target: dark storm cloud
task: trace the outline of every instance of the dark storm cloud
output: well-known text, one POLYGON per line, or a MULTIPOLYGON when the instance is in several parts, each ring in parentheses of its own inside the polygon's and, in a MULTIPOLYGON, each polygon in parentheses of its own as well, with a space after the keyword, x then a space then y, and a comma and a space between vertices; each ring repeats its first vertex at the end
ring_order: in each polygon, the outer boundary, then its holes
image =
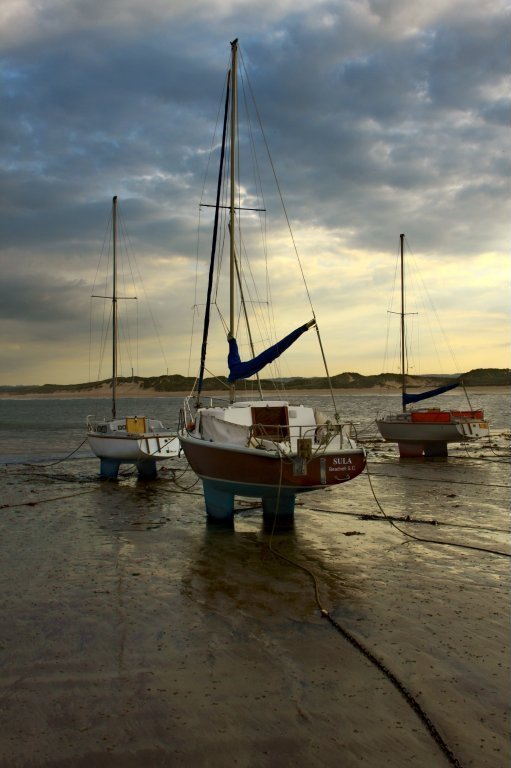
MULTIPOLYGON (((278 121, 277 156, 298 157, 291 184, 292 189, 308 189, 309 201, 302 195, 301 216, 309 211, 331 226, 352 227, 357 246, 376 247, 386 238, 385 220, 394 227, 406 224, 416 230, 421 242, 429 242, 428 227, 435 226, 434 238, 452 252, 466 255, 501 243, 505 212, 501 205, 509 176, 509 163, 502 150, 503 133, 486 117, 507 110, 508 96, 495 94, 506 78, 509 23, 502 17, 476 18, 469 22, 446 21, 402 40, 390 35, 371 40, 367 47, 344 45, 341 16, 327 35, 317 31, 316 36, 324 42, 324 53, 308 28, 287 40, 277 83, 272 90, 271 118, 278 121), (484 196, 487 207, 496 206, 497 229, 492 232, 475 231, 456 241, 448 238, 451 223, 456 220, 472 221, 480 209, 480 195, 465 192, 484 188, 487 179, 492 181, 484 196)), ((269 80, 273 61, 261 55, 267 66, 266 76, 269 80)), ((298 193, 293 202, 300 205, 298 193)))
MULTIPOLYGON (((172 281, 188 286, 195 252, 198 204, 232 38, 238 36, 291 217, 303 227, 314 225, 339 237, 346 248, 371 254, 392 248, 401 230, 425 252, 456 260, 476 259, 482 252, 501 252, 507 233, 509 138, 506 124, 509 112, 508 65, 509 16, 502 2, 437 2, 418 9, 404 2, 330 3, 263 3, 251 9, 240 3, 129 3, 94 2, 33 4, 28 2, 12 2, 6 12, 12 34, 2 37, 0 135, 0 249, 4 276, 2 317, 22 316, 27 340, 40 336, 41 323, 64 331, 62 320, 75 333, 84 320, 85 302, 78 296, 92 281, 112 194, 119 195, 144 272, 156 296, 163 263, 172 281)), ((168 325, 180 323, 185 301, 181 295, 168 325)))

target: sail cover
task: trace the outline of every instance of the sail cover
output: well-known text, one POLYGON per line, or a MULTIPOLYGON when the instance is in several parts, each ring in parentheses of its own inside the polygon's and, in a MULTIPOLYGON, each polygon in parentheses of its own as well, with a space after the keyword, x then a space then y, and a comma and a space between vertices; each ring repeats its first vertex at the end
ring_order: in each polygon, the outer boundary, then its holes
POLYGON ((272 362, 277 358, 287 349, 306 331, 315 324, 315 320, 312 320, 307 323, 297 328, 281 340, 252 359, 243 363, 240 358, 236 338, 229 338, 229 349, 228 360, 229 374, 228 381, 231 383, 241 379, 245 379, 255 374, 268 364, 272 362))
POLYGON ((417 394, 411 394, 403 393, 403 405, 405 406, 409 404, 418 402, 422 400, 427 399, 446 392, 451 390, 455 388, 460 385, 460 381, 456 381, 455 383, 443 386, 432 390, 417 394))

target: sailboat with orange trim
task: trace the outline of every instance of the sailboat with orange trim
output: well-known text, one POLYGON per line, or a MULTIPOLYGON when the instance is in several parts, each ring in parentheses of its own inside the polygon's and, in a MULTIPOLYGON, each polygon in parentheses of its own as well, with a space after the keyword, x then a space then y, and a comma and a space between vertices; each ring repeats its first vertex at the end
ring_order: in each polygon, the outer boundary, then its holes
POLYGON ((406 355, 405 296, 405 272, 404 249, 405 234, 400 234, 401 309, 400 314, 400 339, 402 412, 388 414, 376 420, 377 427, 385 441, 397 443, 401 458, 434 457, 447 456, 449 443, 470 442, 489 435, 489 426, 484 417, 484 411, 480 409, 473 409, 470 403, 467 410, 452 410, 435 407, 414 409, 408 409, 409 405, 444 394, 463 384, 460 378, 445 385, 421 393, 413 394, 407 391, 406 355))

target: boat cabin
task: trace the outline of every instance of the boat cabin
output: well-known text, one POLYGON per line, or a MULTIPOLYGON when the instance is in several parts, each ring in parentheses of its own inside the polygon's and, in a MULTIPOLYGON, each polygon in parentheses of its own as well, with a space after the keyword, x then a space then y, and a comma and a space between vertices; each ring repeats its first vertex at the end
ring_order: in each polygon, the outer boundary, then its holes
POLYGON ((300 405, 294 406, 278 401, 262 401, 255 403, 240 402, 232 404, 228 407, 215 407, 199 410, 194 427, 194 433, 206 441, 256 447, 268 450, 276 449, 278 444, 280 450, 297 450, 299 440, 310 440, 311 444, 322 444, 330 441, 334 435, 341 435, 341 427, 330 423, 325 416, 311 407, 300 405))

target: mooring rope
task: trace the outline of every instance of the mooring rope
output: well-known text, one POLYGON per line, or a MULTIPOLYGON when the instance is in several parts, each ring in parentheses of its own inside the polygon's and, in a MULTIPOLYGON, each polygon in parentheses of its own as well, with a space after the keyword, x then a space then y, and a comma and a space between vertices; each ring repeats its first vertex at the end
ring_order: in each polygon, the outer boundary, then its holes
POLYGON ((327 619, 332 626, 357 650, 381 672, 386 678, 400 693, 418 717, 451 765, 455 768, 462 768, 460 761, 449 747, 432 721, 415 697, 409 690, 388 667, 384 662, 380 659, 348 630, 339 623, 324 606, 321 600, 320 591, 317 577, 311 569, 275 549, 272 545, 272 541, 275 529, 275 520, 277 516, 276 513, 268 547, 272 553, 289 564, 303 571, 311 578, 314 589, 315 601, 320 613, 321 617, 327 619))

